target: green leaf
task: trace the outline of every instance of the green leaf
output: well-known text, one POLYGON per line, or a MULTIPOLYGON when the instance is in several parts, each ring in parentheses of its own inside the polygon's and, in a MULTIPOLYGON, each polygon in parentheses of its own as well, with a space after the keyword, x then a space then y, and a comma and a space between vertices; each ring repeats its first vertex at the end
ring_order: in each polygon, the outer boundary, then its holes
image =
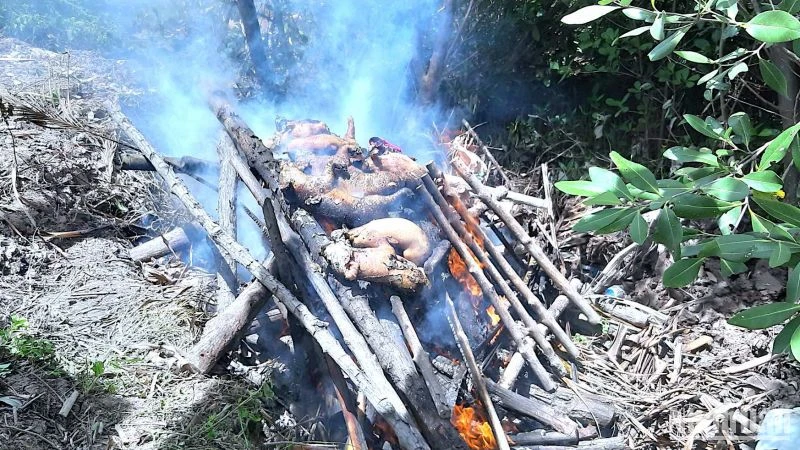
POLYGON ((640 211, 636 208, 627 208, 613 221, 611 223, 600 228, 595 231, 598 234, 606 234, 615 232, 620 231, 628 227, 634 218, 640 211))
POLYGON ((648 226, 641 214, 637 212, 632 221, 629 227, 628 231, 633 241, 641 245, 647 239, 648 233, 648 226))
POLYGON ((788 148, 794 139, 800 128, 800 124, 796 124, 780 133, 779 135, 768 144, 757 167, 757 170, 762 170, 766 169, 774 162, 780 161, 786 153, 788 148))
POLYGON ((742 180, 745 183, 751 188, 758 191, 769 193, 773 193, 782 189, 782 181, 775 172, 767 170, 762 171, 752 172, 743 177, 742 180))
POLYGON ((652 172, 643 165, 633 162, 625 158, 613 150, 610 154, 611 159, 616 165, 621 174, 624 179, 640 189, 654 193, 659 195, 659 190, 656 179, 652 172))
POLYGON ((704 186, 701 190, 706 193, 721 200, 730 201, 738 201, 742 200, 748 196, 750 191, 748 185, 742 181, 731 177, 727 177, 723 178, 720 178, 704 186))
POLYGON ((579 180, 574 181, 562 181, 556 182, 554 186, 561 191, 569 195, 590 197, 607 192, 603 188, 596 186, 591 181, 579 180))
POLYGON ((607 191, 611 191, 619 197, 621 197, 633 200, 634 198, 627 188, 623 180, 615 173, 603 168, 597 167, 589 167, 589 174, 595 185, 607 191))
MULTIPOLYGON (((719 236, 715 238, 703 246, 700 252, 700 256, 708 257, 714 256, 731 261, 742 262, 755 258, 764 259, 769 258, 776 249, 778 244, 777 242, 764 236, 747 233, 719 236)), ((800 245, 794 244, 788 244, 793 252, 800 250, 800 245)))
POLYGON ((644 26, 642 27, 636 28, 625 33, 619 36, 617 39, 621 39, 622 38, 638 36, 647 32, 650 30, 650 26, 644 26))
POLYGON ((709 124, 699 117, 691 114, 685 114, 684 119, 689 125, 697 131, 706 136, 714 139, 721 140, 721 136, 713 130, 709 124))
POLYGON ((742 73, 746 73, 749 69, 748 65, 744 62, 739 62, 729 69, 727 75, 730 80, 733 80, 737 76, 742 73))
POLYGON ((658 13, 650 29, 650 33, 654 40, 660 41, 664 39, 664 23, 665 16, 663 12, 662 13, 658 13))
POLYGON ((788 245, 782 243, 778 243, 776 251, 772 253, 769 259, 769 266, 773 268, 781 266, 787 263, 791 259, 792 253, 788 245))
POLYGON ((796 169, 800 172, 800 143, 796 137, 792 142, 790 146, 793 163, 796 169))
POLYGON ((676 146, 665 151, 663 155, 667 158, 676 161, 684 163, 691 162, 697 162, 716 167, 720 165, 717 157, 714 154, 702 152, 684 147, 676 146))
POLYGON ((656 61, 664 58, 672 52, 680 42, 690 27, 690 25, 687 25, 680 28, 660 43, 648 53, 648 58, 652 61, 656 61))
POLYGON ((653 237, 654 241, 663 244, 673 255, 676 259, 680 257, 680 245, 683 235, 683 231, 678 218, 672 210, 668 208, 664 208, 660 212, 654 223, 654 232, 653 237))
POLYGON ((767 219, 762 217, 754 212, 750 208, 750 212, 752 227, 754 232, 759 233, 770 233, 776 225, 767 219))
POLYGON ((800 262, 794 268, 789 269, 786 289, 786 297, 785 301, 790 303, 794 303, 800 300, 800 262))
MULTIPOLYGON (((793 335, 800 326, 800 314, 784 325, 784 327, 781 331, 775 338, 773 344, 772 353, 775 354, 789 353, 793 335)), ((796 359, 799 359, 795 356, 796 359)))
POLYGON ((673 209, 676 215, 683 218, 694 219, 711 218, 715 218, 738 204, 718 200, 705 196, 688 193, 673 198, 673 209))
POLYGON ((626 8, 621 12, 630 19, 642 21, 651 22, 655 20, 656 14, 650 11, 639 8, 626 8))
POLYGON ((786 302, 777 302, 757 306, 747 309, 735 315, 728 320, 729 324, 749 329, 761 329, 768 328, 781 323, 788 319, 798 311, 800 311, 800 305, 786 302))
POLYGON ((780 95, 788 98, 788 86, 787 81, 784 75, 774 63, 765 59, 761 59, 759 62, 759 66, 762 78, 766 84, 780 95))
POLYGON ((587 199, 582 203, 588 206, 614 206, 618 205, 622 203, 620 199, 613 192, 607 191, 587 199))
POLYGON ((573 226, 573 231, 580 233, 587 232, 591 232, 602 228, 614 222, 623 213, 632 208, 609 208, 589 215, 583 218, 573 226))
POLYGON ((706 83, 713 78, 716 77, 719 72, 719 69, 715 69, 703 75, 697 82, 697 85, 701 85, 706 83))
POLYGON ((723 277, 728 278, 732 275, 745 272, 748 268, 744 263, 736 261, 731 261, 724 259, 720 259, 721 270, 723 277))
POLYGON ((711 64, 715 62, 713 60, 697 52, 691 51, 675 51, 674 53, 680 57, 688 61, 701 64, 711 64))
POLYGON ((749 116, 743 112, 738 112, 731 115, 728 120, 729 125, 737 136, 741 138, 745 146, 748 147, 753 135, 753 130, 749 116))
POLYGON ((791 339, 790 346, 792 356, 797 360, 800 360, 800 333, 799 329, 795 329, 791 339))
POLYGON ((677 180, 666 179, 664 180, 658 180, 658 184, 660 191, 660 195, 666 199, 668 199, 680 194, 682 194, 690 190, 690 187, 683 183, 677 180))
POLYGON ((584 24, 595 20, 619 8, 618 6, 589 5, 563 17, 561 21, 566 24, 573 25, 584 24))
POLYGON ((800 208, 775 200, 763 198, 761 198, 754 196, 753 199, 758 206, 759 206, 771 216, 780 221, 796 227, 800 227, 800 208))
POLYGON ((733 208, 720 216, 718 220, 718 225, 722 234, 725 235, 733 233, 742 212, 742 206, 738 206, 733 208))
POLYGON ((670 267, 666 269, 663 275, 663 284, 665 287, 672 288, 684 287, 690 284, 696 279, 700 269, 705 259, 703 258, 687 258, 675 262, 670 267))
POLYGON ((745 30, 754 38, 760 41, 768 43, 778 43, 791 41, 800 38, 800 21, 787 12, 778 10, 772 10, 763 12, 757 15, 744 25, 745 30))
POLYGON ((777 8, 781 10, 785 11, 793 15, 800 12, 800 0, 783 0, 778 4, 777 8))

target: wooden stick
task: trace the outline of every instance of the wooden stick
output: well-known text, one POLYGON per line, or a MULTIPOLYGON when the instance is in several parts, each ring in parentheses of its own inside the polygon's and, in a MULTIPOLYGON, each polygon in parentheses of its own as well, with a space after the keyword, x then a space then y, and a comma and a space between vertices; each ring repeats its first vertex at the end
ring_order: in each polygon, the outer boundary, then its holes
POLYGON ((509 450, 509 445, 492 400, 488 392, 484 378, 477 364, 467 337, 464 332, 453 303, 448 294, 445 291, 445 300, 447 308, 448 318, 455 339, 472 377, 473 384, 485 409, 499 450, 509 450))
MULTIPOLYGON (((484 249, 497 256, 496 250, 482 230, 479 223, 465 211, 459 211, 455 207, 456 214, 436 186, 429 174, 423 177, 423 181, 434 200, 447 217, 451 225, 467 244, 472 252, 478 259, 484 270, 500 289, 504 296, 510 303, 527 328, 529 333, 547 359, 552 369, 561 376, 567 376, 561 360, 557 355, 536 322, 530 315, 518 298, 515 292, 485 254, 484 249), (484 244, 483 248, 478 244, 470 231, 459 219, 459 214, 466 222, 471 220, 474 231, 478 233, 484 244)), ((561 333, 555 333, 558 338, 565 341, 565 348, 570 349, 574 352, 573 356, 577 356, 577 349, 563 330, 553 320, 548 323, 561 333)), ((436 166, 428 164, 429 171, 436 166)), ((507 264, 506 260, 500 255, 501 260, 507 264)), ((546 309, 542 306, 542 310, 546 309)))
POLYGON ((68 416, 79 396, 79 391, 74 390, 70 395, 64 402, 58 413, 61 416, 65 418, 68 416))
POLYGON ((357 412, 355 412, 357 408, 355 400, 352 395, 343 376, 340 368, 327 355, 324 356, 328 369, 342 413, 348 433, 349 439, 349 447, 353 450, 368 450, 364 432, 359 422, 357 412))
POLYGON ((484 153, 494 166, 500 175, 505 185, 510 184, 510 180, 506 175, 502 167, 494 157, 487 147, 483 142, 475 131, 468 122, 464 119, 462 119, 462 122, 471 136, 476 140, 482 153, 484 153))
POLYGON ((616 436, 616 437, 596 439, 595 440, 579 442, 577 446, 567 445, 532 445, 518 446, 512 447, 516 450, 624 450, 626 447, 624 436, 616 436))
MULTIPOLYGON (((539 361, 533 350, 533 341, 520 330, 509 311, 509 303, 501 301, 492 284, 484 274, 482 269, 474 259, 468 247, 461 239, 448 220, 443 211, 439 208, 431 194, 424 185, 418 189, 418 195, 420 195, 442 230, 467 266, 469 272, 479 285, 483 293, 494 307, 501 320, 508 330, 520 351, 545 390, 551 391, 555 389, 555 385, 547 372, 539 361)), ((431 178, 426 173, 425 177, 431 178)))
POLYGON ((170 231, 130 249, 128 252, 131 259, 138 262, 146 261, 166 255, 170 253, 174 253, 189 245, 191 241, 183 227, 178 227, 170 231))
MULTIPOLYGON (((540 321, 549 328, 556 338, 573 358, 578 357, 578 350, 567 334, 556 321, 553 316, 519 276, 506 259, 491 243, 491 241, 477 221, 465 211, 454 208, 465 222, 472 222, 472 228, 484 243, 485 250, 497 264, 516 289, 534 309, 540 321)), ((566 375, 565 369, 537 324, 528 313, 511 288, 483 251, 476 251, 472 233, 453 216, 451 223, 459 234, 469 243, 476 256, 517 312, 531 335, 542 350, 553 368, 562 376, 566 375)), ((439 174, 434 164, 430 162, 427 166, 430 174, 422 179, 441 208, 446 212, 451 209, 431 178, 439 174)))
POLYGON ((451 162, 460 174, 474 190, 482 201, 492 209, 501 219, 520 243, 524 245, 529 254, 533 257, 559 290, 565 294, 581 310, 590 324, 600 324, 600 316, 593 308, 569 283, 567 279, 558 270, 539 246, 525 231, 519 222, 497 202, 495 198, 486 192, 482 183, 472 174, 468 170, 462 162, 455 160, 451 162))
POLYGON ((515 351, 504 369, 502 374, 498 382, 500 386, 506 389, 511 389, 518 377, 524 365, 524 359, 519 351, 515 351))
POLYGON ((426 449, 430 448, 413 423, 400 416, 385 392, 379 390, 344 350, 328 328, 328 324, 320 320, 302 303, 240 244, 223 232, 191 194, 183 183, 140 133, 121 112, 109 107, 112 116, 122 129, 137 145, 169 187, 170 191, 183 203, 187 210, 206 231, 212 240, 252 273, 254 277, 272 293, 278 302, 282 303, 297 319, 311 336, 316 340, 323 352, 327 353, 349 378, 359 390, 363 391, 372 404, 394 429, 403 447, 426 449))
MULTIPOLYGON (((269 297, 269 292, 261 283, 251 283, 247 288, 243 289, 233 302, 206 323, 199 341, 190 349, 186 357, 189 369, 197 373, 207 374, 229 347, 242 336, 247 327, 266 303, 269 297)), ((269 268, 272 264, 273 259, 271 253, 264 264, 269 268)))
MULTIPOLYGON (((231 155, 235 154, 235 148, 228 135, 222 132, 216 149, 220 159, 220 168, 218 199, 218 206, 219 224, 222 230, 236 239, 236 218, 235 213, 237 176, 235 168, 230 163, 231 155)), ((223 310, 234 301, 238 286, 230 286, 221 274, 217 274, 217 286, 221 291, 217 301, 218 309, 223 310)), ((225 264, 229 272, 236 274, 236 262, 222 250, 221 253, 223 260, 220 264, 225 264)))
POLYGON ((414 360, 422 375, 430 391, 433 400, 440 417, 447 419, 451 417, 451 410, 446 401, 444 389, 435 374, 435 370, 431 362, 428 354, 424 349, 410 320, 404 307, 401 299, 397 296, 391 296, 390 300, 393 312, 398 321, 414 360))
POLYGON ((579 426, 574 422, 565 414, 557 412, 554 408, 542 401, 534 398, 528 398, 506 389, 489 379, 484 380, 488 390, 499 405, 535 419, 551 427, 557 431, 566 435, 575 436, 579 426))

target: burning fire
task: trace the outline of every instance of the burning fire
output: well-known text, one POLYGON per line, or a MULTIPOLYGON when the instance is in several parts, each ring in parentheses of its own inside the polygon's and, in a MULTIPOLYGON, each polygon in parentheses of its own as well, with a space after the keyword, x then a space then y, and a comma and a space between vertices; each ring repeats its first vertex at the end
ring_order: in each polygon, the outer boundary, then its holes
POLYGON ((496 440, 492 432, 490 424, 486 421, 481 413, 472 407, 466 407, 462 405, 455 405, 453 411, 451 422, 458 431, 468 446, 473 450, 493 450, 497 448, 496 440))
POLYGON ((451 249, 448 258, 448 267, 451 273, 461 285, 465 287, 469 293, 474 298, 480 298, 482 295, 482 291, 474 277, 470 274, 464 261, 455 249, 451 249))
POLYGON ((499 315, 497 314, 495 309, 493 305, 490 305, 486 310, 486 312, 490 319, 491 326, 493 327, 497 325, 500 321, 501 319, 499 315))

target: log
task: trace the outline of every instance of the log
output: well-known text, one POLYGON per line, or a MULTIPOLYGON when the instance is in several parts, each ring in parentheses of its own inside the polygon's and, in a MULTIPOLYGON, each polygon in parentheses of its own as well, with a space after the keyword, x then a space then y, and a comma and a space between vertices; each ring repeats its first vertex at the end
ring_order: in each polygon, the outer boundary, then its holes
POLYGON ((510 314, 508 303, 500 300, 499 296, 479 265, 473 258, 472 253, 467 246, 461 239, 442 210, 438 206, 428 187, 430 177, 427 173, 424 178, 428 179, 418 191, 420 195, 442 231, 451 243, 467 266, 470 273, 479 285, 484 295, 494 307, 502 322, 508 330, 517 346, 518 350, 522 353, 534 374, 546 390, 555 390, 555 385, 547 372, 537 358, 533 350, 533 341, 523 333, 510 314))
POLYGON ((561 413, 541 400, 524 397, 512 391, 505 389, 490 379, 486 379, 485 383, 494 400, 501 406, 532 418, 546 425, 563 434, 571 436, 577 436, 578 425, 574 422, 565 414, 561 413))
POLYGON ((353 450, 368 450, 364 432, 360 423, 359 423, 356 403, 338 366, 337 366, 328 355, 324 356, 328 369, 342 413, 348 433, 349 447, 353 450))
POLYGON ((604 427, 612 425, 616 419, 616 410, 613 404, 593 394, 585 392, 581 392, 580 396, 576 395, 573 391, 567 388, 559 388, 553 393, 544 392, 541 388, 532 384, 529 389, 530 399, 538 399, 558 411, 575 420, 585 423, 597 423, 599 426, 604 427))
POLYGON ((445 291, 445 301, 447 309, 447 316, 454 337, 472 378, 473 384, 484 407, 487 413, 488 419, 499 450, 509 450, 509 445, 506 436, 499 418, 495 409, 493 401, 488 392, 485 380, 472 352, 470 344, 461 324, 452 301, 445 291))
POLYGON ((435 374, 435 370, 431 362, 429 355, 425 350, 404 307, 401 299, 397 296, 391 296, 390 300, 392 307, 392 311, 397 319, 402 331, 414 361, 428 387, 440 418, 447 419, 451 418, 451 410, 447 403, 444 390, 441 384, 435 374))
MULTIPOLYGON (((220 171, 217 209, 219 218, 219 224, 222 230, 236 239, 236 217, 235 212, 236 198, 237 176, 235 168, 231 165, 230 161, 236 150, 228 135, 222 132, 217 145, 217 151, 220 161, 220 171)), ((217 304, 219 309, 224 309, 234 301, 238 288, 235 283, 228 284, 220 272, 217 276, 218 289, 222 292, 218 297, 217 304)), ((218 263, 226 265, 225 269, 232 274, 236 274, 236 264, 232 257, 221 250, 223 261, 218 263)))
POLYGON ((474 175, 469 173, 460 161, 454 160, 452 163, 461 176, 467 181, 482 201, 494 211, 506 225, 515 237, 526 249, 548 276, 556 287, 570 299, 581 311, 586 317, 590 324, 600 324, 600 316, 586 300, 573 288, 565 277, 558 270, 545 253, 525 231, 521 225, 510 213, 506 211, 492 195, 485 190, 483 185, 474 175))
POLYGON ((622 450, 626 449, 625 439, 622 435, 617 437, 597 439, 590 441, 579 442, 577 446, 547 445, 516 446, 512 447, 516 450, 622 450))
POLYGON ((188 224, 183 227, 178 227, 139 245, 129 250, 129 255, 133 261, 139 262, 148 261, 171 253, 175 253, 190 245, 191 241, 188 234, 195 234, 196 230, 192 229, 191 225, 188 224), (183 228, 191 229, 189 233, 183 228))
MULTIPOLYGON (((269 291, 261 284, 256 282, 251 284, 241 292, 234 301, 207 322, 199 340, 188 352, 186 358, 188 364, 187 368, 196 373, 207 374, 227 350, 244 335, 246 329, 266 303, 269 297, 269 291)), ((264 264, 269 270, 275 260, 271 254, 264 264)))
POLYGON ((398 414, 385 392, 379 390, 344 350, 329 329, 327 324, 320 320, 262 265, 251 255, 249 251, 223 232, 192 196, 182 182, 146 140, 122 113, 112 107, 107 107, 112 117, 129 139, 133 140, 167 184, 171 192, 183 203, 187 210, 206 231, 211 239, 253 274, 255 278, 273 294, 277 301, 283 304, 303 326, 310 336, 316 340, 323 352, 327 353, 359 390, 363 391, 371 403, 393 428, 402 446, 411 449, 426 449, 430 448, 413 424, 398 414))
POLYGON ((574 446, 578 444, 578 436, 572 436, 557 432, 541 430, 533 430, 535 431, 509 435, 509 437, 514 444, 514 448, 529 445, 563 445, 574 446))

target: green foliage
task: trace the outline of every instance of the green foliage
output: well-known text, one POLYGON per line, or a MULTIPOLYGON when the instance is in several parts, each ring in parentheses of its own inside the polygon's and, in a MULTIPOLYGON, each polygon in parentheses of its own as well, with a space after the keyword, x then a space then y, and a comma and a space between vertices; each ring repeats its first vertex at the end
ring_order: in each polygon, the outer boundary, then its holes
POLYGON ((0 329, 0 378, 10 373, 13 359, 22 359, 41 364, 50 365, 52 361, 54 350, 52 343, 47 340, 38 338, 32 335, 27 331, 28 327, 28 323, 26 319, 21 317, 12 315, 9 319, 9 325, 0 329))
MULTIPOLYGON (((589 181, 560 181, 555 186, 568 194, 586 197, 585 204, 614 206, 585 217, 574 226, 575 231, 603 234, 627 229, 634 241, 643 243, 648 235, 671 251, 675 261, 662 275, 665 287, 681 287, 693 283, 705 261, 718 258, 723 275, 728 276, 748 270, 745 263, 752 259, 766 259, 771 267, 790 267, 785 301, 753 307, 732 317, 729 323, 748 328, 766 328, 789 321, 774 345, 775 352, 789 351, 800 358, 800 304, 800 208, 792 204, 798 188, 780 177, 795 165, 800 166, 800 145, 797 138, 800 124, 792 122, 793 116, 783 116, 782 132, 771 131, 771 119, 751 110, 729 113, 727 96, 735 83, 753 91, 751 84, 758 81, 780 99, 796 97, 797 76, 783 68, 785 58, 771 59, 782 50, 771 47, 786 42, 800 43, 800 20, 785 10, 749 11, 747 5, 725 0, 696 0, 688 13, 639 8, 626 1, 606 1, 579 9, 561 20, 567 24, 586 24, 620 12, 627 18, 650 25, 621 34, 620 39, 652 38, 655 44, 646 55, 651 62, 680 59, 700 76, 692 80, 704 89, 705 110, 714 111, 719 104, 718 115, 683 113, 684 135, 674 137, 683 144, 667 148, 661 155, 671 162, 671 170, 659 178, 652 171, 612 150, 609 156, 616 171, 590 166, 589 181), (642 212, 659 211, 650 228, 638 220, 642 212), (710 229, 701 222, 716 221, 716 229, 710 229), (758 74, 750 73, 750 66, 757 63, 758 74), (783 187, 791 189, 788 198, 783 187)), ((759 95, 756 100, 767 111, 774 106, 759 95)))

